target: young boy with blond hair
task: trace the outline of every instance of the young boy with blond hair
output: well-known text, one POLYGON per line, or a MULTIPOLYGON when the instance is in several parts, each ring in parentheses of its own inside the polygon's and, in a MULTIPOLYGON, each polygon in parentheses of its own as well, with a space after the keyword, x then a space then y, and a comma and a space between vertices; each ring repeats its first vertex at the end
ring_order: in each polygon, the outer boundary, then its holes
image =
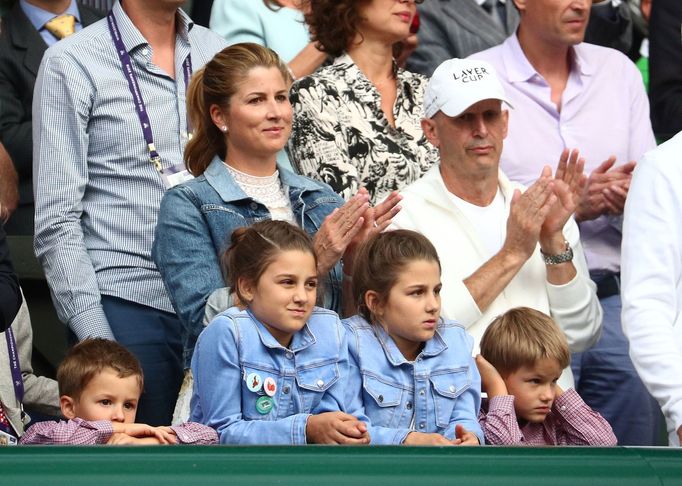
POLYGON ((608 422, 585 403, 574 389, 562 390, 557 383, 562 371, 571 362, 567 340, 552 318, 536 310, 521 307, 513 309, 498 317, 489 325, 480 342, 481 354, 475 358, 481 377, 483 390, 487 392, 488 399, 484 400, 479 415, 479 422, 484 432, 486 444, 494 445, 569 445, 616 446, 617 440, 608 422))
POLYGON ((139 399, 143 389, 143 373, 139 362, 126 348, 114 341, 96 338, 84 340, 72 348, 58 368, 57 377, 60 394, 60 406, 62 414, 68 420, 57 422, 40 422, 30 427, 20 440, 20 444, 66 444, 81 445, 104 444, 212 444, 217 443, 217 433, 212 428, 196 423, 186 423, 178 426, 158 427, 134 423, 139 399))

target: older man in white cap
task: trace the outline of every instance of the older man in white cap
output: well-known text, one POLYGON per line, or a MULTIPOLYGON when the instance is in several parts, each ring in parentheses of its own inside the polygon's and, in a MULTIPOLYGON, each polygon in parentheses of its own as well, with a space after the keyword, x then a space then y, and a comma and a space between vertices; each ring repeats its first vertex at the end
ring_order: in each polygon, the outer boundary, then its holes
MULTIPOLYGON (((598 338, 602 316, 594 284, 589 277, 576 223, 571 217, 575 209, 575 197, 584 183, 583 162, 575 152, 563 152, 555 175, 547 165, 536 182, 527 189, 510 181, 498 168, 503 141, 507 134, 508 112, 502 106, 503 102, 510 106, 493 67, 483 61, 452 59, 441 64, 433 74, 424 94, 425 117, 422 126, 427 139, 439 149, 440 162, 420 179, 403 190, 402 210, 394 219, 393 227, 416 230, 427 236, 435 246, 441 258, 443 287, 442 314, 462 323, 478 343, 485 329, 493 318, 513 307, 527 306, 551 315, 565 332, 572 351, 585 349, 598 338)), ((572 377, 568 369, 560 383, 571 386, 572 377)), ((532 143, 533 134, 528 132, 528 142, 532 143)))

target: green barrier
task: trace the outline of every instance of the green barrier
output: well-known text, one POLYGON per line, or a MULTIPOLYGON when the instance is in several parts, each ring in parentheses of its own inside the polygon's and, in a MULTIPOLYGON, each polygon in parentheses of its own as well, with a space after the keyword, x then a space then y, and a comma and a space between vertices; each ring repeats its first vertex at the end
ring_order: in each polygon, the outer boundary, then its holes
POLYGON ((682 449, 662 448, 601 448, 567 447, 541 448, 464 447, 438 448, 376 447, 365 448, 309 446, 303 447, 245 447, 207 446, 125 447, 65 447, 25 446, 1 448, 0 453, 0 484, 17 485, 63 485, 152 484, 163 486, 174 484, 248 484, 269 486, 282 484, 305 485, 368 484, 384 486, 453 484, 503 486, 514 485, 573 486, 580 484, 607 486, 682 485, 682 449))

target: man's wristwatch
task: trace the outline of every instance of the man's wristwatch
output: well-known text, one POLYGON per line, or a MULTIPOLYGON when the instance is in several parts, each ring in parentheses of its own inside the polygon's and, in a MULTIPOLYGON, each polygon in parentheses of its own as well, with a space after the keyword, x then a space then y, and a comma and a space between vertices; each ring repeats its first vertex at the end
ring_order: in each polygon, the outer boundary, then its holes
POLYGON ((550 265, 557 265, 563 263, 572 261, 573 257, 573 251, 568 241, 565 241, 565 250, 561 253, 553 255, 548 255, 541 251, 545 264, 550 265))

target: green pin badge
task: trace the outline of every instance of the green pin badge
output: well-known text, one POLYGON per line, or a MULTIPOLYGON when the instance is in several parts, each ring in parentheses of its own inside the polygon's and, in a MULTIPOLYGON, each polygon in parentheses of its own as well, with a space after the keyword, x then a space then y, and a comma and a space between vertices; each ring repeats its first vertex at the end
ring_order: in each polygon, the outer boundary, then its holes
POLYGON ((262 396, 256 400, 256 409, 260 414, 265 415, 271 412, 271 411, 274 406, 274 402, 272 398, 268 396, 262 396))

